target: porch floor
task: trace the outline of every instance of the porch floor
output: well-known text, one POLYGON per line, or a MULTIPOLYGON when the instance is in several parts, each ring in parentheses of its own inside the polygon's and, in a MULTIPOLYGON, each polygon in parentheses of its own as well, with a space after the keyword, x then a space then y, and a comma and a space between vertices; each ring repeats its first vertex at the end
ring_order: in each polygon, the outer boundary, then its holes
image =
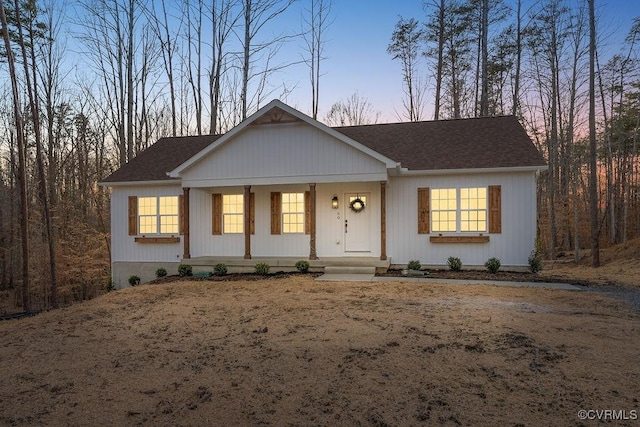
POLYGON ((265 263, 270 266, 272 272, 283 271, 296 271, 295 264, 301 260, 305 260, 309 262, 310 266, 310 271, 324 272, 325 267, 343 267, 347 268, 356 267, 373 267, 377 273, 386 272, 391 264, 391 259, 381 260, 376 257, 323 257, 317 260, 309 260, 302 257, 254 257, 251 259, 245 259, 242 257, 216 257, 205 256, 201 257, 192 257, 181 261, 192 266, 194 272, 212 271, 214 266, 221 263, 226 265, 229 272, 253 272, 256 264, 261 263, 265 263))

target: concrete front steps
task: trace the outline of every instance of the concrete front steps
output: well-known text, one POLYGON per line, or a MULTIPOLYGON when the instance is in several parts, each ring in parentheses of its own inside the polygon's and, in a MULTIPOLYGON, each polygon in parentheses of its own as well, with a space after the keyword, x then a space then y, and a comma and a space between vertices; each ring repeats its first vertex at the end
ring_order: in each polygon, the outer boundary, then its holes
POLYGON ((323 269, 325 274, 354 274, 375 275, 376 271, 376 266, 327 266, 323 269))

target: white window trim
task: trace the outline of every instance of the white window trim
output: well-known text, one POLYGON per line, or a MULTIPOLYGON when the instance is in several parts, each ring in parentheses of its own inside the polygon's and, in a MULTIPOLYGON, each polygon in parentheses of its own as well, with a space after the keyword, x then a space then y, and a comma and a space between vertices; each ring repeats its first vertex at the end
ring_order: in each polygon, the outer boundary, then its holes
POLYGON ((454 189, 456 192, 456 203, 455 216, 456 230, 452 231, 435 231, 433 225, 434 225, 433 212, 451 212, 455 210, 441 209, 436 210, 431 208, 430 222, 429 226, 433 233, 465 234, 474 233, 488 233, 489 211, 489 191, 488 186, 484 187, 446 187, 430 188, 429 193, 429 202, 432 207, 433 205, 433 200, 432 195, 434 190, 441 190, 454 189), (461 189, 473 189, 475 188, 484 188, 486 192, 485 197, 485 208, 483 209, 461 209, 461 189), (483 211, 485 212, 485 226, 484 230, 472 230, 462 231, 461 226, 462 222, 461 215, 463 211, 469 212, 474 211, 483 211))
MULTIPOLYGON (((304 196, 304 192, 296 192, 286 193, 282 192, 281 195, 281 234, 305 234, 305 213, 304 196), (294 212, 285 212, 284 206, 285 204, 285 194, 302 195, 302 210, 294 212), (285 215, 302 215, 302 220, 300 224, 302 227, 302 231, 285 231, 285 215)), ((297 221, 295 224, 299 224, 297 221)))
POLYGON ((178 206, 179 202, 179 196, 144 196, 138 197, 138 204, 137 211, 138 209, 137 221, 138 231, 140 235, 157 235, 170 236, 179 234, 180 230, 180 207, 178 206), (168 215, 160 213, 160 198, 176 198, 177 213, 168 215), (142 199, 155 199, 156 209, 156 213, 151 215, 144 215, 140 213, 140 203, 142 199), (162 222, 162 217, 176 217, 176 231, 161 233, 162 222), (142 230, 141 217, 156 217, 156 228, 155 232, 143 232, 142 230))
POLYGON ((244 194, 222 194, 222 233, 232 235, 244 234, 244 225, 242 225, 239 231, 227 231, 226 223, 225 219, 228 217, 240 217, 240 224, 244 224, 244 214, 245 216, 244 207, 244 194), (233 213, 225 212, 225 207, 228 206, 225 202, 225 197, 230 196, 237 196, 242 198, 242 203, 239 205, 242 206, 242 213, 233 213))

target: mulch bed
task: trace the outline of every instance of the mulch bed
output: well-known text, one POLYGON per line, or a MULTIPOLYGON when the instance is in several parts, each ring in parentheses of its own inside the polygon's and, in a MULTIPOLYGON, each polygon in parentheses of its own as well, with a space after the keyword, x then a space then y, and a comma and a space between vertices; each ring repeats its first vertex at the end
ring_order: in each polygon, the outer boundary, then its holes
MULTIPOLYGON (((580 281, 573 280, 569 280, 565 278, 556 278, 552 276, 542 276, 528 272, 515 272, 501 271, 495 274, 490 273, 482 270, 465 270, 461 271, 441 270, 428 270, 428 274, 425 274, 424 278, 441 279, 472 280, 510 281, 521 282, 543 282, 580 283, 580 281)), ((389 270, 384 274, 380 274, 381 277, 402 277, 402 270, 389 270)), ((419 276, 408 276, 411 277, 421 277, 419 276)))
MULTIPOLYGON (((422 277, 434 279, 477 280, 505 281, 526 282, 554 282, 575 284, 589 287, 590 283, 586 281, 550 276, 543 276, 528 272, 514 272, 502 271, 495 274, 480 270, 465 270, 456 272, 448 270, 430 270, 422 277)), ((318 277, 323 274, 319 272, 298 273, 300 272, 275 272, 267 275, 263 275, 254 273, 231 273, 223 276, 197 277, 182 277, 178 275, 169 276, 153 280, 148 283, 152 284, 161 284, 182 281, 257 281, 284 278, 295 276, 301 276, 318 277)), ((401 270, 390 269, 385 274, 377 274, 378 277, 403 277, 401 270)), ((419 276, 408 276, 411 277, 421 277, 419 276)))

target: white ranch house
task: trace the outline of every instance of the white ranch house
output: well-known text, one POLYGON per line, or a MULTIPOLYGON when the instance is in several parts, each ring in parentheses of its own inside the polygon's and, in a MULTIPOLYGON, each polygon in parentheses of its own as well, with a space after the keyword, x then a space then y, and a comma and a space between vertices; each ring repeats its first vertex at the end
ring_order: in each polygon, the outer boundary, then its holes
POLYGON ((536 237, 536 176, 547 164, 514 116, 371 125, 331 128, 275 99, 224 135, 163 138, 101 182, 111 188, 111 228, 112 278, 117 287, 127 286, 129 275, 139 275, 143 281, 153 279, 157 268, 165 267, 172 275, 181 261, 193 265, 195 270, 212 270, 214 265, 222 261, 232 269, 251 269, 258 262, 268 262, 274 270, 290 270, 298 259, 308 259, 315 270, 334 264, 370 264, 379 269, 403 265, 416 258, 424 265, 445 267, 448 256, 460 257, 465 267, 482 266, 489 257, 499 257, 504 269, 525 268, 536 237))

